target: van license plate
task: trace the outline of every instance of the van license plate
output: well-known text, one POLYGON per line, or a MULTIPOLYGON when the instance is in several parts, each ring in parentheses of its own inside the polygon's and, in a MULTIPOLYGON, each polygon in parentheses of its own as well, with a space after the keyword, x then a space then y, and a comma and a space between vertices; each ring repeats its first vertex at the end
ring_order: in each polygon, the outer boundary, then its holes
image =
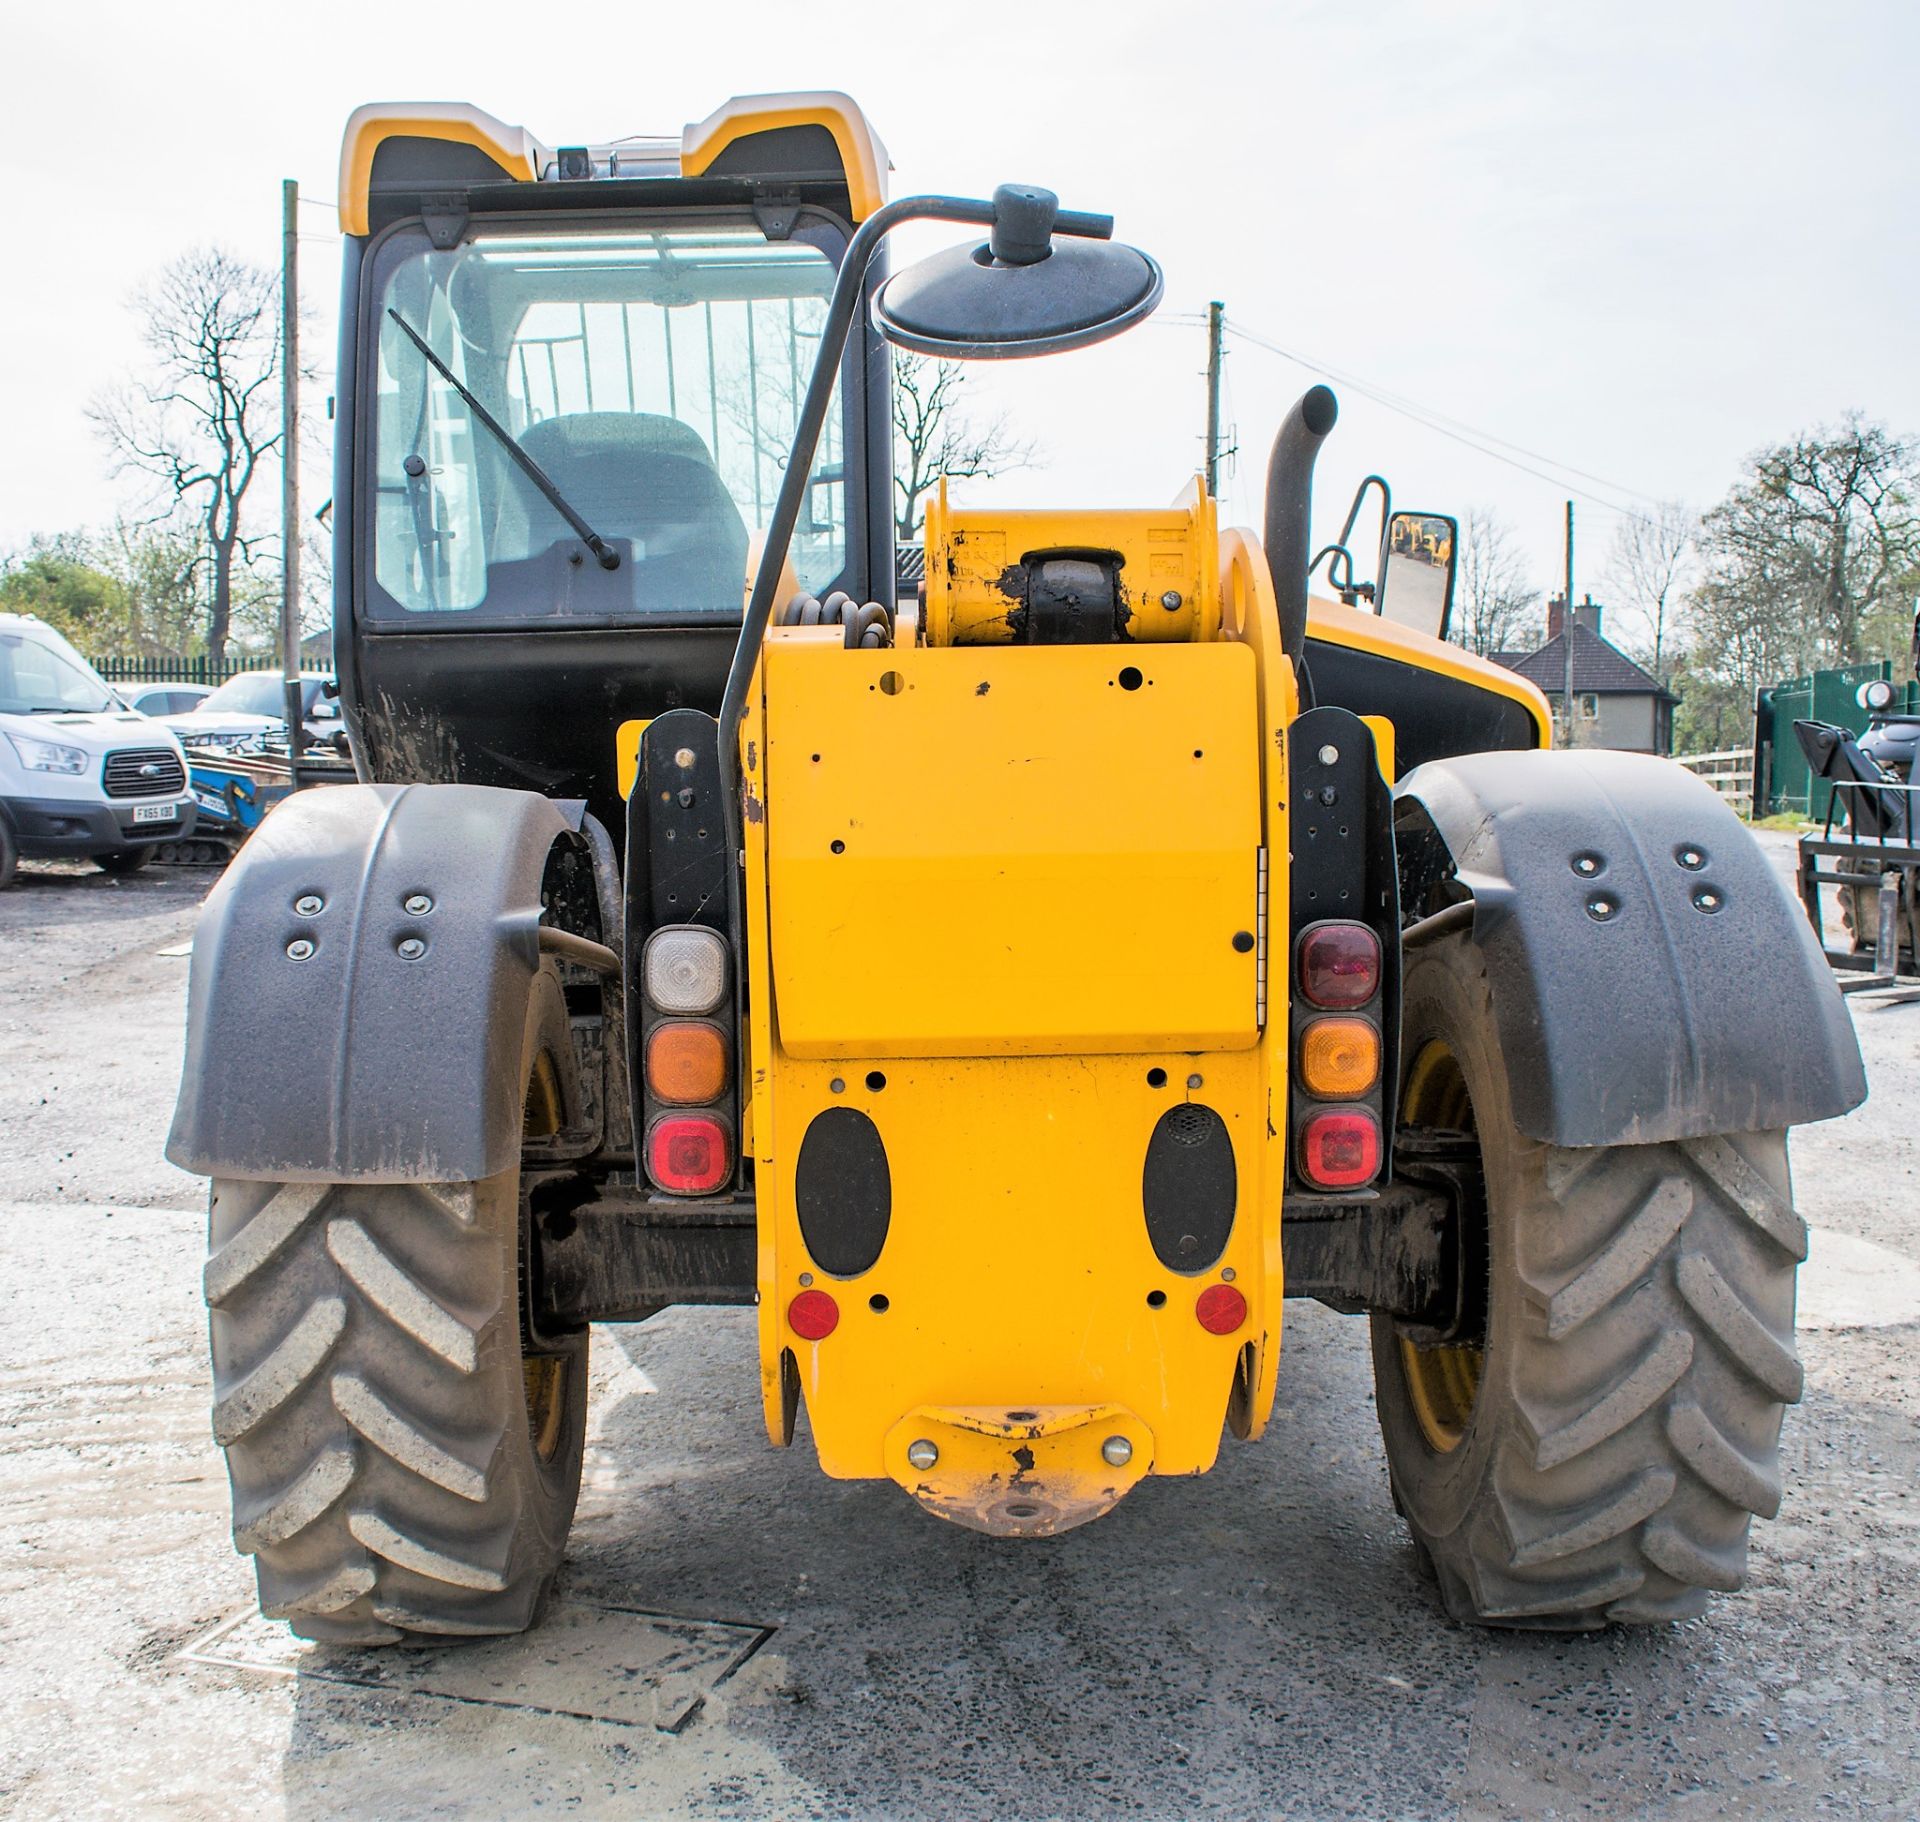
POLYGON ((134 824, 171 823, 178 820, 178 806, 172 803, 136 805, 133 811, 134 824))

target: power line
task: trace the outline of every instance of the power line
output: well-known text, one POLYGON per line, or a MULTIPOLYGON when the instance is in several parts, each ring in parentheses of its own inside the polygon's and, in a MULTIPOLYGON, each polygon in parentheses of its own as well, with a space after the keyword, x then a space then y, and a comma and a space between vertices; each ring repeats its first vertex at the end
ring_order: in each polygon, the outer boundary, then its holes
MULTIPOLYGON (((1594 474, 1518 444, 1346 371, 1286 347, 1229 319, 1225 332, 1308 371, 1328 376, 1397 415, 1555 487, 1573 493, 1592 504, 1630 518, 1646 518, 1639 506, 1625 505, 1569 483, 1564 477, 1572 475, 1646 505, 1658 501, 1655 495, 1594 474), (1548 473, 1533 464, 1543 464, 1559 473, 1548 473)), ((1170 313, 1162 319, 1170 326, 1201 327, 1206 319, 1196 313, 1170 313)))

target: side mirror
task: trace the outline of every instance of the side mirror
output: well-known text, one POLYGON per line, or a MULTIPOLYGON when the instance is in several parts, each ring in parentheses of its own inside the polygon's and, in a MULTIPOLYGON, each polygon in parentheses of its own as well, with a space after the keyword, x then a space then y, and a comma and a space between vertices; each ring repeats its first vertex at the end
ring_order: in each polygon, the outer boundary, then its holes
POLYGON ((1162 295, 1161 269, 1147 254, 1105 238, 1111 219, 1062 213, 1052 192, 1037 187, 1004 185, 994 192, 994 220, 986 243, 964 245, 921 260, 886 281, 874 299, 872 320, 889 343, 921 354, 956 360, 1024 357, 1084 347, 1116 335, 1151 313, 1162 295))
POLYGON ((1383 548, 1376 611, 1384 618, 1441 640, 1447 636, 1455 581, 1458 521, 1444 515, 1395 511, 1389 518, 1383 548))

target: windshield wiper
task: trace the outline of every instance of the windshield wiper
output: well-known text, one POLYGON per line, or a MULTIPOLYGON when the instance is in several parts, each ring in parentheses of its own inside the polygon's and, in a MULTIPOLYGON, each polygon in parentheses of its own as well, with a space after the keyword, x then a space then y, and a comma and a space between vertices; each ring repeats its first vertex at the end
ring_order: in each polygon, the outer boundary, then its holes
POLYGON ((594 532, 581 515, 572 507, 538 463, 439 358, 417 331, 393 308, 387 312, 435 370, 457 392, 478 420, 493 433, 525 474, 593 552, 604 569, 611 571, 619 568, 620 554, 594 532))

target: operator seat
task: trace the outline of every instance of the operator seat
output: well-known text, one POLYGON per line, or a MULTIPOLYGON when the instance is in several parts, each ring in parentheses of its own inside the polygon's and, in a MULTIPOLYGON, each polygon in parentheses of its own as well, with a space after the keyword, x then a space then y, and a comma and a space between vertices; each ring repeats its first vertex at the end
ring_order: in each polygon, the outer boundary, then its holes
POLYGON ((587 412, 547 418, 526 428, 520 442, 601 538, 633 541, 636 604, 643 608, 740 611, 748 547, 747 528, 699 433, 675 418, 647 413, 587 412))

